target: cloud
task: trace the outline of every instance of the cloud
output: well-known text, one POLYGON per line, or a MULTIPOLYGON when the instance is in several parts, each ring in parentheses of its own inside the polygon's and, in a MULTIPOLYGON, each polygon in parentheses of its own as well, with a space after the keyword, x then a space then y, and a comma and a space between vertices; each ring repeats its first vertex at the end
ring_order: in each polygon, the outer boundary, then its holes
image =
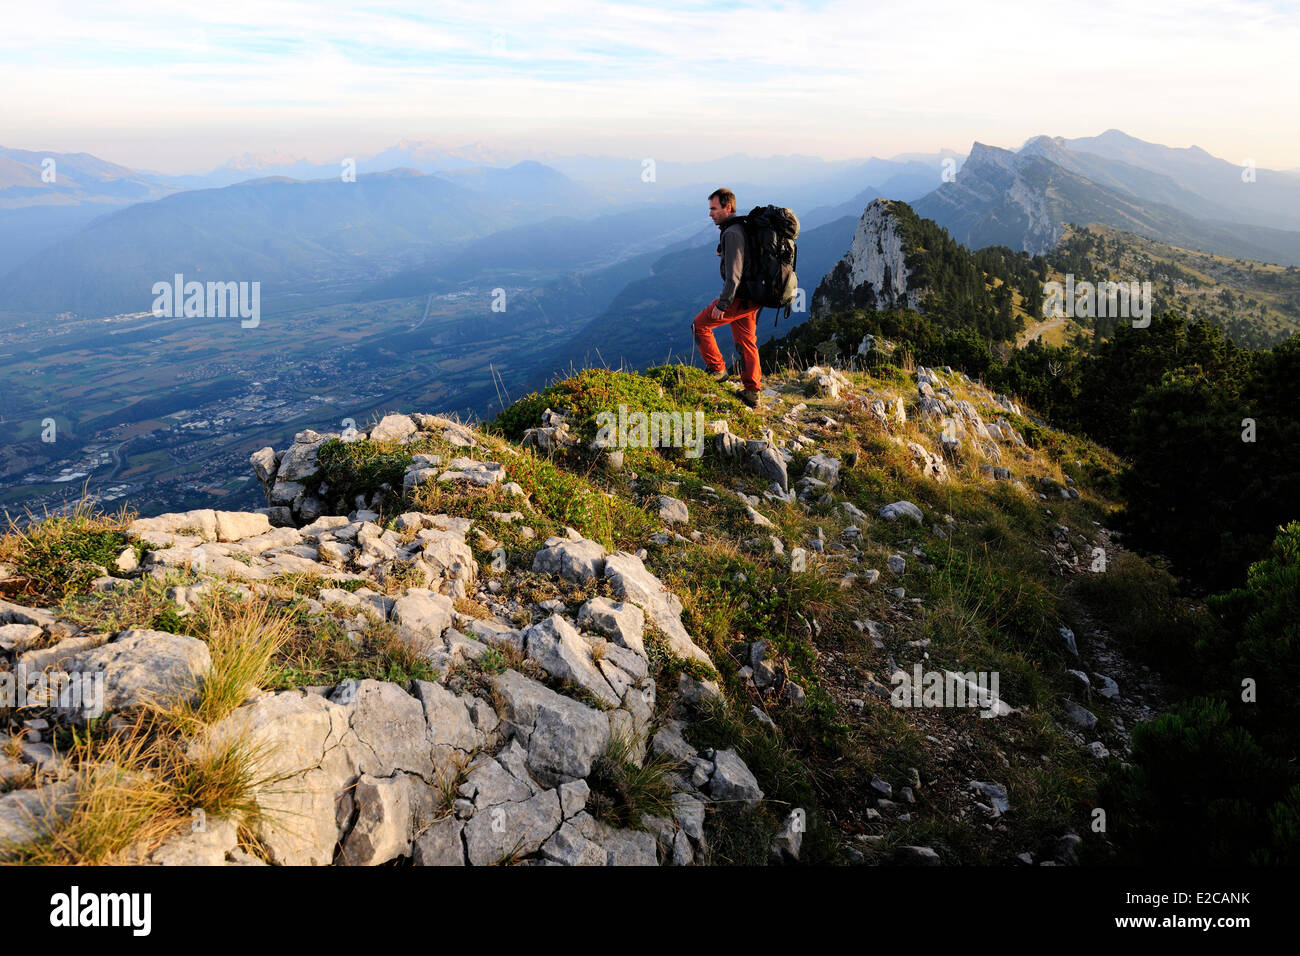
POLYGON ((576 138, 651 155, 719 155, 736 150, 861 155, 983 140, 1014 146, 1036 132, 1083 136, 1116 125, 1147 138, 1257 156, 1263 165, 1294 166, 1300 159, 1300 132, 1280 119, 1297 113, 1297 84, 1284 81, 1300 32, 1292 4, 1241 3, 1013 2, 973 4, 966 0, 930 0, 917 4, 842 2, 737 4, 565 2, 444 3, 232 2, 189 9, 143 0, 123 0, 110 8, 28 5, 13 8, 0 41, 0 81, 7 95, 0 143, 55 149, 41 137, 132 137, 157 159, 210 168, 241 132, 278 132, 294 141, 244 142, 239 151, 277 146, 299 153, 310 143, 325 159, 377 150, 398 135, 484 138, 554 150, 576 138), (185 143, 167 138, 183 127, 185 143))

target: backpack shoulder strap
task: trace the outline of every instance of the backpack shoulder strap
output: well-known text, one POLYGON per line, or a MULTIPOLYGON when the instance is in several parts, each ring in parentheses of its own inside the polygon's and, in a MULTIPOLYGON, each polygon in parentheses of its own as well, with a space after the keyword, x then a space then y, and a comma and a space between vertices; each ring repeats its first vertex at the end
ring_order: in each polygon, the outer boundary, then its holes
POLYGON ((736 216, 728 220, 725 225, 719 226, 719 242, 721 245, 721 237, 726 230, 739 225, 747 235, 748 230, 745 228, 748 220, 748 216, 736 216))

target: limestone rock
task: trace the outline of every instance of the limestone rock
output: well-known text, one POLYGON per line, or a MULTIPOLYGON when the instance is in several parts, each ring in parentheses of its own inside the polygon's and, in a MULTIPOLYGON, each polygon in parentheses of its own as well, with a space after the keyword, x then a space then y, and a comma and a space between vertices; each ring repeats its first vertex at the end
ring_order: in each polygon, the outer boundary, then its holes
POLYGON ((498 462, 481 462, 465 457, 458 457, 450 461, 446 470, 438 475, 438 481, 470 484, 477 487, 487 487, 503 481, 505 477, 505 468, 498 462))
POLYGON ((841 389, 850 388, 851 384, 847 378, 837 370, 814 366, 805 370, 802 377, 804 382, 811 384, 821 396, 834 400, 839 400, 841 389))
POLYGON ((769 443, 761 443, 761 447, 751 452, 746 460, 747 468, 779 486, 784 493, 790 489, 786 462, 775 448, 769 443))
POLYGON ((709 792, 713 799, 721 801, 740 801, 752 807, 765 796, 752 773, 735 751, 730 749, 716 752, 714 760, 715 768, 709 782, 709 792))
POLYGON ((418 413, 412 413, 412 418, 420 430, 440 434, 443 440, 455 446, 462 447, 472 447, 478 444, 471 428, 444 416, 418 413))
POLYGON ((226 542, 232 542, 255 537, 273 532, 268 516, 255 512, 242 512, 214 511, 216 540, 226 542))
POLYGON ((414 864, 418 866, 465 866, 465 852, 461 834, 464 828, 464 822, 453 816, 446 816, 430 824, 413 842, 412 857, 414 864))
POLYGON ((37 625, 13 623, 0 625, 0 651, 7 653, 21 653, 40 640, 44 635, 43 629, 37 625))
POLYGON ((804 476, 813 478, 825 483, 829 487, 833 487, 838 484, 841 465, 839 459, 823 454, 817 454, 809 458, 804 468, 804 476))
POLYGON ((911 453, 913 465, 919 468, 925 476, 939 482, 947 481, 948 477, 947 467, 941 456, 928 451, 922 446, 915 442, 909 442, 906 446, 911 453))
POLYGON ((546 790, 520 801, 509 801, 481 809, 464 825, 464 838, 468 860, 473 865, 488 865, 498 863, 519 855, 535 853, 562 824, 562 815, 557 790, 546 790))
POLYGON ((5 860, 9 853, 9 846, 29 842, 46 832, 60 819, 66 817, 72 808, 75 791, 75 785, 69 781, 62 781, 42 788, 17 790, 0 796, 0 860, 5 860))
POLYGON ((271 446, 266 446, 253 453, 248 461, 253 465, 256 477, 263 486, 267 487, 273 482, 279 466, 280 458, 271 446))
POLYGON ((919 524, 923 523, 924 517, 920 509, 914 504, 908 501, 899 501, 884 506, 878 511, 879 516, 891 521, 897 520, 902 517, 908 518, 919 524))
POLYGON ((773 838, 772 845, 772 855, 779 861, 798 862, 801 850, 804 830, 804 812, 797 808, 790 811, 783 822, 781 828, 773 838))
POLYGON ((434 761, 424 705, 401 687, 391 682, 367 679, 341 683, 329 697, 332 702, 342 706, 351 736, 345 741, 358 772, 390 777, 396 770, 416 774, 427 780, 437 779, 440 769, 434 761))
POLYGON ((453 751, 470 755, 480 743, 480 736, 475 724, 466 698, 459 697, 439 683, 418 680, 411 683, 413 695, 420 701, 429 731, 430 741, 435 748, 444 748, 445 754, 438 755, 450 760, 453 751))
POLYGON ((392 777, 377 777, 363 773, 353 789, 353 798, 357 811, 357 819, 342 842, 339 861, 345 865, 378 865, 410 854, 415 831, 422 830, 433 818, 433 791, 430 785, 400 772, 392 777))
POLYGON ((229 852, 236 849, 238 842, 237 829, 234 821, 218 818, 206 817, 202 829, 195 830, 187 828, 174 834, 164 841, 150 856, 150 862, 156 865, 173 866, 214 866, 223 865, 229 852))
POLYGON ((1092 731, 1099 721, 1096 715, 1074 702, 1063 698, 1062 704, 1067 716, 1074 725, 1085 731, 1092 731))
POLYGON ((31 608, 1 600, 0 601, 0 624, 22 624, 40 626, 48 626, 54 624, 57 619, 55 614, 45 609, 31 608))
POLYGON ((471 548, 466 542, 463 534, 437 529, 424 529, 417 534, 422 546, 421 560, 430 570, 430 584, 438 583, 440 588, 444 587, 456 596, 465 596, 469 586, 477 576, 479 569, 471 548))
POLYGON ((907 265, 907 251, 902 227, 886 199, 875 199, 862 212, 847 254, 825 277, 813 293, 812 316, 823 316, 833 311, 854 308, 877 309, 897 308, 919 309, 922 290, 909 285, 911 273, 907 265))
POLYGON ((553 614, 550 618, 531 627, 525 633, 527 653, 551 676, 575 684, 611 706, 618 706, 622 696, 613 689, 593 660, 590 647, 567 620, 558 614, 553 614))
POLYGON ((493 685, 502 699, 501 716, 508 732, 528 750, 528 767, 539 779, 557 784, 589 776, 594 761, 605 751, 609 738, 609 721, 601 712, 560 694, 511 669, 493 679, 493 685))
POLYGON ((605 848, 590 840, 573 823, 564 823, 542 848, 542 853, 545 858, 567 866, 608 866, 608 852, 605 848))
POLYGON ((393 621, 398 625, 399 631, 415 640, 429 644, 438 640, 454 620, 455 606, 450 598, 428 589, 412 589, 394 602, 392 612, 393 621))
POLYGON ((667 495, 661 495, 658 500, 658 507, 657 512, 661 520, 668 524, 689 524, 689 511, 685 502, 667 495))
POLYGON ((662 581, 646 569, 640 558, 619 550, 605 560, 604 577, 609 579, 616 595, 623 600, 638 605, 655 625, 664 632, 670 650, 679 657, 689 660, 698 660, 712 666, 711 658, 692 639, 681 621, 682 606, 680 600, 663 585, 662 581))
POLYGON ((936 866, 941 865, 941 860, 937 852, 929 847, 903 845, 895 848, 893 860, 896 865, 921 866, 936 866))
POLYGON ((305 430, 295 435, 294 443, 282 455, 276 477, 279 482, 298 482, 314 476, 319 469, 317 454, 319 449, 331 436, 319 434, 310 430, 305 430))
POLYGON ((417 431, 417 427, 409 416, 401 414, 387 414, 371 429, 368 437, 372 441, 400 442, 417 431))
POLYGON ((586 539, 576 541, 554 537, 547 539, 546 546, 535 555, 531 570, 541 573, 557 574, 569 581, 582 583, 605 574, 605 548, 598 542, 586 539))
POLYGON ((165 701, 172 698, 192 699, 212 662, 207 643, 192 637, 145 629, 132 629, 121 632, 110 643, 78 653, 67 670, 84 674, 103 673, 103 701, 85 701, 79 715, 91 719, 103 713, 140 705, 148 701, 165 701))
POLYGON ((619 645, 632 651, 643 658, 647 656, 643 641, 645 614, 637 605, 597 596, 584 603, 578 612, 577 619, 581 626, 607 635, 619 645))

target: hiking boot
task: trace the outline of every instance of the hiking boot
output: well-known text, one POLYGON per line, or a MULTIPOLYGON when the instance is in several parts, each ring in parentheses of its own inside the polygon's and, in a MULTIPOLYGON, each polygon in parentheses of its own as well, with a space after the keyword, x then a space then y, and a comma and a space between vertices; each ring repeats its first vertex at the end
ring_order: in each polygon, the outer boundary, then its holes
POLYGON ((719 383, 727 381, 730 377, 728 372, 725 368, 721 370, 710 372, 710 376, 714 381, 719 383))
POLYGON ((751 408, 757 408, 759 404, 759 391, 751 389, 745 389, 740 394, 740 398, 745 404, 751 408))

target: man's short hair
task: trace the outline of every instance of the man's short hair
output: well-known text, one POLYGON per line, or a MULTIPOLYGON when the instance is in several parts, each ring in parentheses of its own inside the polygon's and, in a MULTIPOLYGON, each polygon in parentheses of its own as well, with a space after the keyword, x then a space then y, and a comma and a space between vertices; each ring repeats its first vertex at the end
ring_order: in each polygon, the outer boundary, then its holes
POLYGON ((718 188, 707 197, 711 200, 716 198, 723 209, 729 205, 735 210, 737 208, 735 195, 731 190, 724 188, 718 188))

